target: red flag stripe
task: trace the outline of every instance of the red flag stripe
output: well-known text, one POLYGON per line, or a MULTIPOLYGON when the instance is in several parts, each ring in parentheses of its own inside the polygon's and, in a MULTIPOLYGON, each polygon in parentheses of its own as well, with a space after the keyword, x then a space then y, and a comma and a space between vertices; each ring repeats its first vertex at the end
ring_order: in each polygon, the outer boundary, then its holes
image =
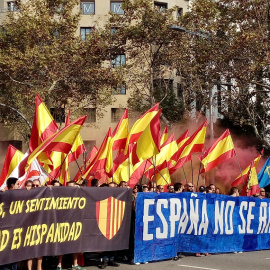
MULTIPOLYGON (((235 150, 233 149, 231 150, 226 152, 219 156, 214 160, 211 162, 207 163, 206 169, 208 170, 206 171, 210 171, 213 168, 219 164, 224 160, 226 160, 235 156, 235 150)), ((201 171, 201 173, 204 173, 205 172, 205 168, 204 167, 201 171)))
POLYGON ((108 210, 107 215, 107 219, 106 234, 106 238, 109 239, 110 239, 110 225, 111 219, 110 221, 111 211, 111 198, 113 197, 109 197, 108 199, 107 210, 108 210))

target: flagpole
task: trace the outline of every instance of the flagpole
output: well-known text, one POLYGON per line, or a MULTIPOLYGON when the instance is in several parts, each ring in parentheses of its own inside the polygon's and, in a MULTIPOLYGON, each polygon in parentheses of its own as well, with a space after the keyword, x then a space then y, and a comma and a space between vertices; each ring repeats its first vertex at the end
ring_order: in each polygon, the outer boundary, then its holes
POLYGON ((241 168, 240 165, 236 152, 235 151, 235 156, 237 160, 240 172, 242 180, 243 180, 243 184, 244 182, 244 181, 241 168))
POLYGON ((139 181, 141 185, 143 177, 143 176, 145 172, 147 163, 147 160, 146 160, 144 168, 143 173, 140 180, 139 181))
MULTIPOLYGON (((49 176, 54 180, 56 180, 56 178, 45 170, 42 166, 40 166, 41 170, 48 176, 49 176)), ((46 183, 47 183, 47 182, 46 181, 46 183)))
POLYGON ((194 181, 193 180, 193 163, 191 158, 191 164, 192 178, 192 185, 194 181))
POLYGON ((58 175, 58 174, 62 168, 63 165, 68 155, 67 153, 66 155, 60 166, 60 168, 58 170, 56 175, 58 175))
POLYGON ((128 157, 128 176, 129 174, 128 186, 130 183, 130 154, 128 157))
POLYGON ((154 167, 154 181, 156 184, 156 168, 154 159, 152 156, 152 162, 153 160, 152 164, 154 167))
POLYGON ((82 177, 83 175, 82 171, 78 163, 73 151, 71 150, 70 150, 75 160, 81 174, 82 177))
POLYGON ((186 175, 183 165, 182 168, 186 182, 187 185, 188 180, 187 182, 187 178, 186 175))
POLYGON ((198 175, 197 182, 197 189, 198 187, 199 180, 201 167, 201 162, 200 162, 198 175))
MULTIPOLYGON (((165 181, 168 185, 169 185, 169 184, 165 178, 157 168, 156 169, 157 171, 165 181)), ((155 173, 155 175, 156 175, 156 174, 155 173)))

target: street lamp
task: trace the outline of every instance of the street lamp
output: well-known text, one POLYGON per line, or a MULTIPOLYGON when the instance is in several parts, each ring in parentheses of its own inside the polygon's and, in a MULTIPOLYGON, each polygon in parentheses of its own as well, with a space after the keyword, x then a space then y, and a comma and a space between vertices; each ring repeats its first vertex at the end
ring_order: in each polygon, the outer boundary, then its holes
MULTIPOLYGON (((170 28, 170 29, 175 31, 187 33, 191 35, 198 36, 204 38, 208 40, 211 40, 211 36, 210 33, 205 32, 201 30, 200 30, 197 32, 191 31, 187 29, 184 27, 175 25, 171 25, 170 28)), ((212 104, 212 100, 213 92, 212 94, 212 89, 213 88, 209 89, 209 112, 210 124, 209 122, 210 128, 210 139, 214 138, 213 123, 213 114, 212 109, 213 111, 212 104)))
POLYGON ((175 31, 190 33, 188 34, 193 35, 205 38, 209 40, 211 39, 211 38, 210 34, 201 30, 200 30, 197 32, 191 31, 187 29, 184 27, 175 25, 171 25, 170 28, 171 29, 175 31))

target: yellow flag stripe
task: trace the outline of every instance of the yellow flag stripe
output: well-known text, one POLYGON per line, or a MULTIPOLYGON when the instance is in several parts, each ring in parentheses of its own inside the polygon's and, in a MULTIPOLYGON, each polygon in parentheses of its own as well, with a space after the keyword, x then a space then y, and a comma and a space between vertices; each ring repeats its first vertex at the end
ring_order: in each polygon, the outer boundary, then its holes
POLYGON ((53 120, 53 119, 45 104, 42 102, 38 107, 38 127, 39 135, 41 135, 48 127, 53 120))
POLYGON ((202 160, 202 163, 205 165, 213 161, 223 154, 229 151, 234 149, 234 145, 231 136, 227 136, 227 137, 217 143, 216 147, 202 160))
POLYGON ((180 156, 180 158, 181 158, 185 157, 189 155, 191 150, 195 144, 204 144, 205 140, 206 131, 206 127, 203 127, 198 133, 193 140, 192 143, 188 144, 184 149, 180 156))

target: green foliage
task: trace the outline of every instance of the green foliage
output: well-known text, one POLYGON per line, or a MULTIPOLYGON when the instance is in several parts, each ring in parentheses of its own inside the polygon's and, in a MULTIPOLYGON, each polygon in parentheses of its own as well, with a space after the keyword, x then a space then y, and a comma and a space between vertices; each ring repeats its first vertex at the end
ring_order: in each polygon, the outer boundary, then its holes
POLYGON ((231 0, 194 0, 189 12, 184 15, 180 20, 179 24, 194 32, 198 32, 202 30, 210 34, 210 39, 201 38, 196 36, 192 36, 185 33, 180 34, 182 41, 173 44, 176 54, 174 64, 181 76, 186 91, 198 93, 205 98, 201 101, 207 106, 209 92, 212 86, 218 82, 222 83, 222 112, 225 118, 238 127, 244 127, 248 126, 252 127, 253 132, 260 141, 270 148, 269 111, 269 106, 270 74, 269 70, 270 62, 270 37, 269 33, 270 19, 270 6, 269 1, 265 0, 254 1, 248 0, 237 1, 231 0), (231 85, 230 90, 226 85, 229 81, 231 85))
MULTIPOLYGON (((80 17, 78 0, 29 0, 19 6, 19 12, 9 12, 3 25, 3 29, 0 33, 0 102, 18 109, 31 121, 33 114, 35 98, 36 93, 39 93, 48 106, 59 108, 72 107, 97 106, 101 108, 111 103, 111 85, 117 84, 120 78, 117 72, 111 72, 111 68, 103 65, 104 60, 110 60, 109 45, 97 31, 92 33, 86 41, 82 41, 78 33, 80 17)), ((6 114, 1 114, 6 124, 14 125, 13 119, 6 114)))

